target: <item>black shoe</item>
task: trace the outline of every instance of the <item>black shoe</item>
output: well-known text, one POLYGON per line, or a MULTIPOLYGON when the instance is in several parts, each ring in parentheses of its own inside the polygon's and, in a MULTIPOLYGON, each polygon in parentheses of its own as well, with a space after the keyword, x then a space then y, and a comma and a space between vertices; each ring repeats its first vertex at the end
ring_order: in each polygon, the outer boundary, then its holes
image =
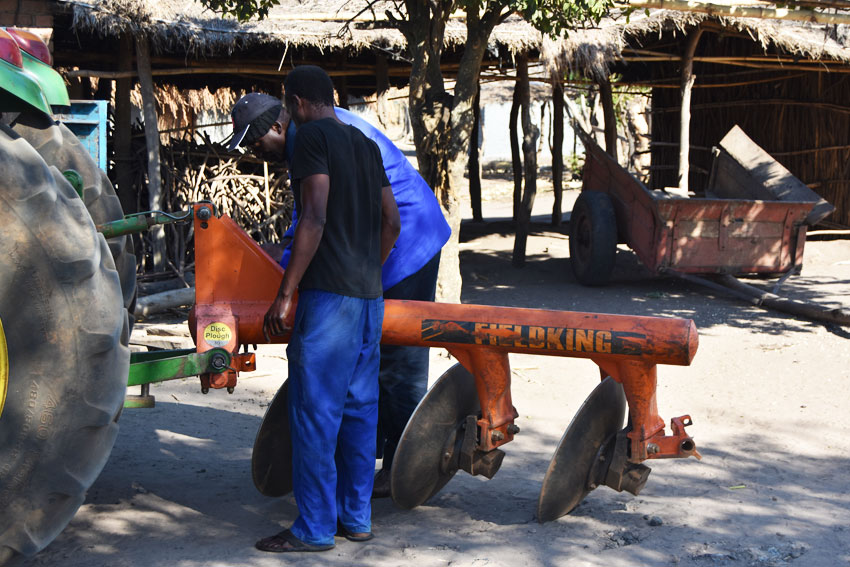
POLYGON ((371 532, 366 532, 356 533, 352 532, 343 526, 338 519, 336 537, 343 537, 348 540, 354 542, 364 542, 372 540, 375 535, 371 532))
POLYGON ((386 498, 391 496, 391 488, 390 479, 391 481, 390 470, 382 469, 375 475, 372 494, 372 499, 381 498, 386 498))

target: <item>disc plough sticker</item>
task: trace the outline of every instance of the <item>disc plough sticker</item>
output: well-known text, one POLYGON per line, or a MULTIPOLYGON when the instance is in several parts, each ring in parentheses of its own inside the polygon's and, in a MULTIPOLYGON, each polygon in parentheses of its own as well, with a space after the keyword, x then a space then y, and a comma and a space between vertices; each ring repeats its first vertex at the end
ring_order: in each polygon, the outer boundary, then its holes
POLYGON ((494 323, 425 319, 422 323, 422 340, 428 342, 470 344, 558 351, 583 352, 601 354, 638 355, 642 353, 642 343, 646 341, 646 335, 638 333, 604 330, 494 323))
POLYGON ((233 337, 233 334, 230 328, 226 324, 219 322, 215 322, 208 325, 204 330, 204 339, 209 346, 218 347, 225 347, 229 344, 233 337))

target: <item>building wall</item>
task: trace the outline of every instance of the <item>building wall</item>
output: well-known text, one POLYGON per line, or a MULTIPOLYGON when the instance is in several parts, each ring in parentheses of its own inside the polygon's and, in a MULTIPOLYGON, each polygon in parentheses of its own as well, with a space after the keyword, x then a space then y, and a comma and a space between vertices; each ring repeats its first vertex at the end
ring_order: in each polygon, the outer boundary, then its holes
MULTIPOLYGON (((509 132, 511 102, 490 103, 481 108, 481 161, 484 163, 496 161, 511 161, 511 153, 509 132)), ((550 165, 552 161, 551 146, 553 137, 552 126, 553 103, 550 99, 545 101, 535 101, 531 106, 531 121, 539 129, 540 133, 538 140, 538 165, 550 165)), ((568 119, 565 116, 563 151, 565 158, 573 153, 582 154, 584 149, 574 132, 568 119)), ((523 135, 522 131, 521 120, 518 120, 517 130, 521 145, 523 135)))
POLYGON ((4 0, 0 5, 0 26, 9 27, 16 27, 48 29, 52 31, 53 25, 53 17, 52 12, 53 2, 50 0, 26 0, 16 1, 4 0))

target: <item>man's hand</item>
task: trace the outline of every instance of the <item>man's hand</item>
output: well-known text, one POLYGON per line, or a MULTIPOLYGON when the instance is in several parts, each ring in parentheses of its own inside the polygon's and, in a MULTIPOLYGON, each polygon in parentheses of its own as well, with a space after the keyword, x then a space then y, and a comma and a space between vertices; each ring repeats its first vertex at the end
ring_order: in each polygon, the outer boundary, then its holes
POLYGON ((285 326, 284 321, 290 311, 293 297, 304 274, 317 250, 323 234, 329 189, 329 177, 324 174, 317 174, 305 178, 301 181, 303 214, 296 227, 291 255, 288 267, 285 271, 277 296, 265 316, 263 330, 266 341, 272 336, 280 336, 291 330, 285 326))
POLYGON ((292 295, 283 295, 279 294, 271 305, 264 318, 263 331, 264 337, 267 343, 271 342, 270 338, 274 336, 282 336, 289 330, 285 324, 285 320, 291 308, 292 302, 292 295))
POLYGON ((286 245, 282 243, 264 243, 259 245, 263 250, 266 253, 276 262, 279 263, 283 255, 286 245))

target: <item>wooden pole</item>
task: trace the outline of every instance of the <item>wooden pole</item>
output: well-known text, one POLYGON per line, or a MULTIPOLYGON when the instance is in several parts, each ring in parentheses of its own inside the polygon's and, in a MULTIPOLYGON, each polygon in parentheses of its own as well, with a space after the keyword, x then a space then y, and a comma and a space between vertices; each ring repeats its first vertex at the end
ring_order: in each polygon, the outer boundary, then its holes
MULTIPOLYGON (((131 164, 131 104, 132 78, 121 78, 116 81, 116 99, 114 139, 115 147, 115 178, 117 185, 117 192, 124 214, 138 212, 137 188, 133 186, 133 176, 131 164)), ((119 41, 118 67, 123 71, 131 70, 133 66, 133 44, 130 35, 123 34, 119 41)))
POLYGON ((514 184, 513 201, 513 219, 515 223, 518 219, 519 211, 521 204, 522 180, 522 161, 519 147, 517 122, 520 108, 519 81, 518 79, 515 85, 509 117, 509 133, 512 161, 512 171, 514 184))
POLYGON ((376 77, 376 95, 379 97, 389 89, 389 84, 388 61, 386 56, 379 53, 376 57, 375 73, 376 77))
POLYGON ((481 183, 481 169, 479 148, 480 142, 480 85, 473 104, 474 121, 470 139, 468 172, 469 178, 469 184, 470 200, 473 216, 473 220, 479 222, 483 221, 482 208, 481 183))
POLYGON ((559 76, 553 76, 553 133, 552 156, 552 168, 554 200, 551 223, 554 228, 560 226, 562 215, 563 171, 564 171, 563 154, 564 126, 564 90, 559 76))
POLYGON ((617 127, 613 99, 613 92, 609 77, 605 77, 599 80, 600 96, 603 111, 604 123, 604 132, 606 148, 606 152, 616 160, 618 162, 617 136, 617 127))
POLYGON ((688 178, 689 172, 690 126, 691 95, 695 77, 693 73, 693 60, 698 41, 704 29, 699 25, 689 36, 685 52, 682 59, 682 79, 681 84, 682 100, 680 112, 680 143, 679 154, 678 187, 684 192, 688 191, 689 182, 688 178))
MULTIPOLYGON (((348 85, 348 80, 346 75, 342 75, 338 76, 332 77, 333 82, 338 94, 339 101, 338 106, 344 109, 349 109, 349 104, 348 100, 349 96, 348 85)), ((347 56, 343 53, 340 53, 336 58, 337 61, 340 68, 345 69, 347 56)))
POLYGON ((520 97, 523 134, 523 141, 522 146, 524 162, 524 173, 525 185, 517 222, 517 229, 512 261, 514 267, 523 267, 525 262, 527 238, 530 231, 530 218, 536 194, 537 157, 536 153, 539 130, 531 121, 530 89, 528 73, 528 55, 524 53, 518 57, 517 69, 520 97))
MULTIPOLYGON (((136 38, 136 49, 137 67, 143 104, 144 125, 148 162, 148 191, 149 197, 148 206, 150 210, 162 210, 161 190, 160 143, 159 137, 153 81, 151 71, 149 44, 146 36, 139 34, 136 38)), ((166 264, 165 232, 162 226, 157 226, 150 230, 153 260, 153 267, 155 271, 164 271, 166 264)))
POLYGON ((143 297, 140 297, 137 301, 134 312, 135 317, 145 317, 174 308, 193 305, 195 300, 195 287, 189 287, 166 291, 143 297))
POLYGON ((265 204, 265 213, 267 218, 271 216, 271 196, 269 179, 269 175, 268 162, 264 160, 263 163, 263 172, 264 190, 265 204))
POLYGON ((772 309, 813 320, 842 325, 850 326, 850 310, 839 308, 833 308, 813 302, 796 300, 779 296, 756 287, 747 284, 728 274, 718 275, 716 281, 697 275, 668 270, 666 273, 673 275, 686 281, 698 284, 719 292, 726 292, 749 302, 756 306, 768 309, 772 309))

